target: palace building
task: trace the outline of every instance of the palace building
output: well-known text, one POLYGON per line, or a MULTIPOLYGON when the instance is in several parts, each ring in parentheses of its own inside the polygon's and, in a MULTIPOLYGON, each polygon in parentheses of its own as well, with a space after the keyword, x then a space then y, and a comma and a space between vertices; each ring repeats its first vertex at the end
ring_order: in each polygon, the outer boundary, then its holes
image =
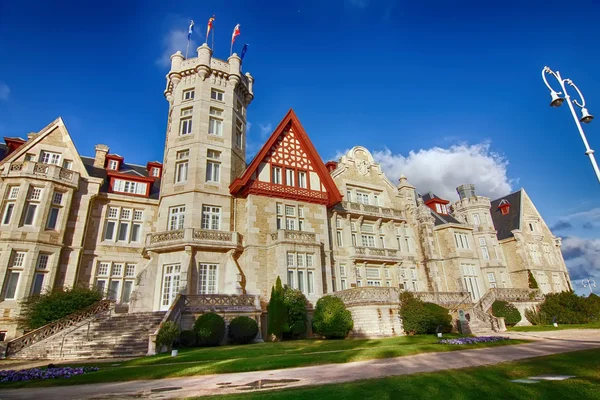
POLYGON ((561 240, 553 235, 524 189, 494 200, 479 195, 468 182, 458 188, 459 200, 454 202, 431 193, 420 193, 404 175, 391 182, 366 148, 357 145, 337 161, 323 162, 295 113, 290 109, 250 163, 246 159, 247 110, 253 100, 254 77, 241 71, 241 60, 235 53, 226 61, 212 57, 212 50, 205 44, 199 47, 197 57, 185 59, 179 51, 172 56, 164 94, 168 102, 167 129, 163 160, 137 165, 127 163, 127 155, 112 154, 106 144, 97 144, 93 158, 79 155, 61 117, 25 139, 8 136, 0 147, 0 332, 5 340, 19 335, 16 322, 23 298, 57 288, 83 284, 96 286, 128 313, 169 310, 178 295, 256 296, 255 309, 264 312, 275 279, 302 291, 313 306, 322 295, 369 287, 392 288, 423 293, 468 293, 473 304, 495 288, 528 288, 529 271, 534 275, 543 293, 569 290, 572 285, 560 250, 561 240))

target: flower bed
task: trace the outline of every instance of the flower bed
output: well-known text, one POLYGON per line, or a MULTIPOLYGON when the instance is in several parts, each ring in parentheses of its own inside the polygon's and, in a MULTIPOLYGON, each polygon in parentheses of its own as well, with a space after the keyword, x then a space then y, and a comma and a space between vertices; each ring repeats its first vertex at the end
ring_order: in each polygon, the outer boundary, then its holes
POLYGON ((482 336, 480 337, 468 337, 448 339, 442 339, 437 343, 441 344, 462 345, 468 344, 485 343, 509 340, 511 339, 509 337, 493 336, 482 336))
POLYGON ((57 367, 53 368, 47 368, 43 369, 39 368, 35 368, 24 370, 14 371, 16 370, 4 370, 0 371, 0 382, 14 382, 51 379, 62 378, 69 378, 72 376, 80 375, 85 373, 97 371, 100 368, 94 367, 81 367, 77 368, 67 367, 57 367))

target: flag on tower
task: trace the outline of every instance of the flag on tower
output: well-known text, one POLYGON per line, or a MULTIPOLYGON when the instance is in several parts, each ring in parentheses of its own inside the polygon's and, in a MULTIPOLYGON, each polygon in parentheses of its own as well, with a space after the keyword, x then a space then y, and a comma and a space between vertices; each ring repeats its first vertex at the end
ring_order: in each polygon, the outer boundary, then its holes
POLYGON ((193 32, 194 22, 192 19, 190 22, 188 33, 188 41, 189 41, 193 32))
POLYGON ((207 29, 206 38, 208 42, 208 39, 210 32, 213 27, 213 21, 215 20, 215 16, 214 15, 210 18, 209 18, 207 26, 207 29))
POLYGON ((241 59, 242 61, 246 53, 248 48, 248 44, 246 43, 245 43, 241 51, 241 59))
POLYGON ((240 24, 237 24, 234 28, 232 35, 230 50, 230 56, 231 56, 235 39, 239 34, 240 36, 240 24))

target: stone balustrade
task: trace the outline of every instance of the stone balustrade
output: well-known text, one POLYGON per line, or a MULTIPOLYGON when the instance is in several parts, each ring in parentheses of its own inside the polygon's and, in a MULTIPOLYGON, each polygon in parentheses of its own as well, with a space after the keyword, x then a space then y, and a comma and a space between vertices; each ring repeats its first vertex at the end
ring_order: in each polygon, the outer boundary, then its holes
POLYGON ((359 287, 357 288, 353 288, 332 293, 332 295, 338 297, 347 305, 357 305, 380 304, 399 304, 399 289, 392 287, 359 287))
POLYGON ((436 304, 447 307, 450 306, 455 306, 461 304, 471 305, 473 302, 471 298, 470 293, 466 292, 414 292, 415 296, 421 300, 425 302, 435 303, 436 304))
POLYGON ((23 162, 13 162, 4 170, 3 175, 5 177, 24 177, 36 179, 42 178, 77 188, 79 183, 79 173, 56 165, 42 163, 29 161, 23 162))
POLYGON ((283 242, 287 241, 294 242, 302 242, 306 243, 317 244, 316 237, 316 233, 312 232, 299 231, 293 230, 285 230, 281 229, 270 234, 270 238, 272 242, 283 242))
POLYGON ((496 300, 500 300, 510 302, 522 302, 541 301, 545 298, 539 289, 504 288, 491 288, 482 296, 477 305, 479 309, 486 311, 490 309, 492 305, 496 300))
POLYGON ((213 294, 209 294, 205 295, 185 295, 185 301, 184 310, 187 312, 204 312, 208 311, 217 312, 229 312, 233 311, 240 312, 252 312, 260 309, 260 305, 258 296, 252 295, 235 295, 213 294))
POLYGON ((237 232, 209 230, 189 228, 167 231, 148 234, 146 238, 146 250, 159 251, 162 249, 189 245, 198 247, 219 248, 235 248, 239 246, 240 239, 237 232))
POLYGON ((345 211, 351 213, 368 214, 380 217, 399 220, 405 220, 405 216, 403 211, 398 209, 388 208, 373 205, 369 205, 355 202, 343 201, 341 204, 345 211))
POLYGON ((350 250, 350 256, 356 259, 369 259, 374 260, 387 261, 398 262, 401 255, 398 249, 377 248, 371 247, 353 246, 349 248, 350 250))

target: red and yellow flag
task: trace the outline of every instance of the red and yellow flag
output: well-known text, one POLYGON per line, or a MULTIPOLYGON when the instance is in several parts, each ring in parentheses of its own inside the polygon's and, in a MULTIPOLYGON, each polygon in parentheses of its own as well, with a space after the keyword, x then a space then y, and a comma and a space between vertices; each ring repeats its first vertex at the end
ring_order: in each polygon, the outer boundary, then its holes
POLYGON ((215 20, 215 16, 213 14, 213 17, 209 18, 207 26, 206 40, 207 38, 207 41, 211 30, 213 27, 213 21, 215 20))

